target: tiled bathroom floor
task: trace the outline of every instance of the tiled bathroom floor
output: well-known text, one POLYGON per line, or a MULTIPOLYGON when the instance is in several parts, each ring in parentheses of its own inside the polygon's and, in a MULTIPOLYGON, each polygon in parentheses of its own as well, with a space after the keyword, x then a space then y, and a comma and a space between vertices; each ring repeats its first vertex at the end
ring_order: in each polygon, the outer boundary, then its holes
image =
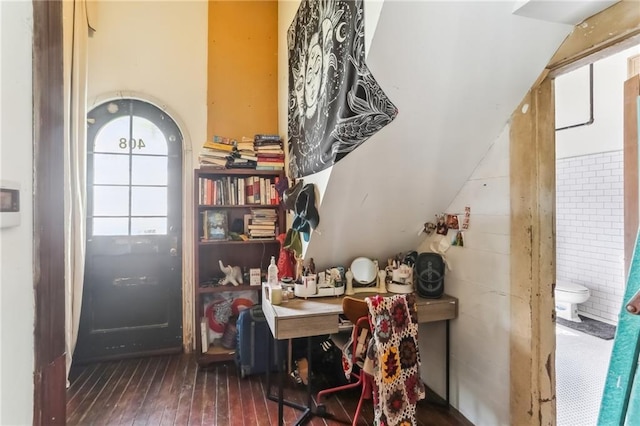
POLYGON ((558 325, 556 325, 556 368, 557 426, 596 426, 601 399, 613 344, 613 340, 605 340, 558 325))

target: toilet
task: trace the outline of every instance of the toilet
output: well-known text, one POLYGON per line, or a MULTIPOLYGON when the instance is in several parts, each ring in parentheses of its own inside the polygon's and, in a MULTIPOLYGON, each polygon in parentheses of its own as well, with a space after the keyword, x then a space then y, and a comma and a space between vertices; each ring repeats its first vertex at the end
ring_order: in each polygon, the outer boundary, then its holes
POLYGON ((590 296, 590 290, 586 287, 578 284, 560 281, 556 281, 555 296, 556 313, 557 317, 563 318, 571 321, 582 322, 578 315, 577 305, 586 302, 590 296))

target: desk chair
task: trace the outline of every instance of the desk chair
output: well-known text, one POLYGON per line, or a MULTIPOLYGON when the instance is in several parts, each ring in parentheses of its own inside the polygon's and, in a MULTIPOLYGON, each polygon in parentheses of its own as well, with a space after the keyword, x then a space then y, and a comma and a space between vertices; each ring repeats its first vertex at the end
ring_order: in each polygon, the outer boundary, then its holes
POLYGON ((363 360, 366 354, 366 343, 363 350, 358 350, 359 337, 364 329, 370 336, 369 309, 367 303, 363 300, 358 299, 348 296, 344 296, 342 303, 343 312, 346 317, 353 325, 350 342, 351 342, 351 349, 348 353, 352 367, 350 377, 351 383, 344 385, 322 390, 317 395, 317 412, 322 415, 326 414, 326 408, 322 402, 326 395, 348 389, 361 387, 361 395, 353 419, 353 426, 357 424, 358 418, 365 398, 371 398, 371 376, 365 373, 363 367, 363 360))

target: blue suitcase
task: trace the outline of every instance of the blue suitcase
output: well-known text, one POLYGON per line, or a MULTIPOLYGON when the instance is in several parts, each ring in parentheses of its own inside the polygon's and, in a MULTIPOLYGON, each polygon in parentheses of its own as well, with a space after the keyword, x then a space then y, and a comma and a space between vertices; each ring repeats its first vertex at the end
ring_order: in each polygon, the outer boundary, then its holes
MULTIPOLYGON (((271 336, 267 323, 260 305, 256 305, 240 312, 237 322, 237 340, 235 361, 241 376, 243 378, 249 375, 266 373, 268 340, 271 336)), ((280 341, 278 346, 281 359, 284 359, 286 352, 286 341, 280 341)), ((272 361, 272 367, 271 371, 277 371, 277 365, 275 357, 275 343, 272 347, 274 352, 271 357, 272 361)))

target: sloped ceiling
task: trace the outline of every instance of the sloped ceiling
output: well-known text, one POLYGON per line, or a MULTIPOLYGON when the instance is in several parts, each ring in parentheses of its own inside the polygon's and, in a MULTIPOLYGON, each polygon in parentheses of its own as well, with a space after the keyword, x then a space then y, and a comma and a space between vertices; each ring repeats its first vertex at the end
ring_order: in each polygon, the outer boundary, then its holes
MULTIPOLYGON (((320 223, 306 247, 305 258, 312 258, 320 268, 336 265, 348 265, 355 257, 362 256, 383 260, 395 253, 414 250, 425 236, 420 232, 424 223, 445 210, 508 122, 509 117, 573 26, 515 15, 516 2, 402 1, 387 0, 383 3, 367 57, 368 68, 400 111, 396 119, 325 173, 304 178, 305 182, 316 182, 320 195, 320 223)), ((371 30, 367 23, 365 31, 371 30)))

